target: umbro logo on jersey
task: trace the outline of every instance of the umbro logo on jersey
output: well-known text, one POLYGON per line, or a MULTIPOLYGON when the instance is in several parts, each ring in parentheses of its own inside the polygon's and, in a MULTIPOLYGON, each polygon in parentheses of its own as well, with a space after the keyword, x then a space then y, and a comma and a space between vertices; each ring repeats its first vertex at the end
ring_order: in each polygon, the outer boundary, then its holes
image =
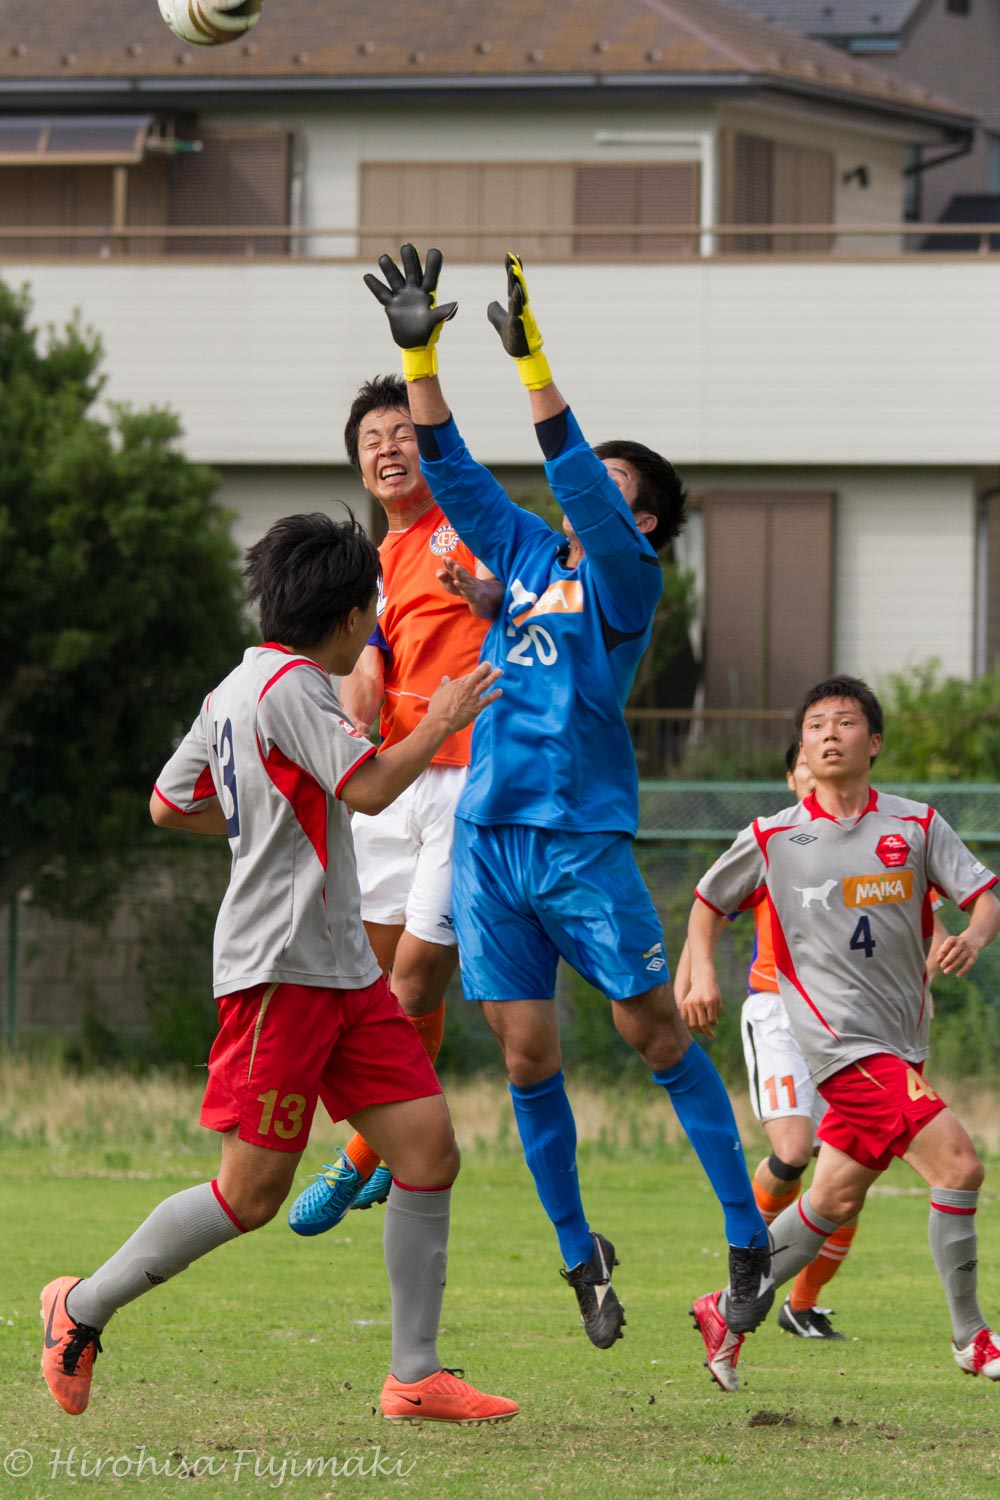
POLYGON ((667 965, 662 952, 662 943, 658 942, 642 955, 647 972, 657 973, 667 965))
POLYGON ((449 524, 442 524, 432 535, 429 543, 431 551, 436 555, 444 555, 454 551, 459 539, 456 530, 449 524))
POLYGON ((816 836, 803 832, 791 838, 789 842, 798 845, 807 845, 816 841, 816 836))

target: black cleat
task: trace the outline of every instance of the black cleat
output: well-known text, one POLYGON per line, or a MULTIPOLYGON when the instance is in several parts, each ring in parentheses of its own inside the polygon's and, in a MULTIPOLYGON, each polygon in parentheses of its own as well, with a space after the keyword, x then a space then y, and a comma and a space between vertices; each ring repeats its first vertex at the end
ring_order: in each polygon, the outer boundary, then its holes
POLYGON ((764 1248, 729 1246, 729 1284, 725 1294, 723 1307, 726 1324, 732 1333, 748 1333, 753 1331, 763 1322, 774 1301, 775 1291, 772 1270, 771 1237, 764 1248))
POLYGON ((601 1348, 610 1348, 618 1339, 623 1337, 622 1330, 626 1323, 623 1309, 611 1284, 612 1268, 619 1264, 612 1244, 604 1236, 591 1232, 594 1246, 590 1259, 569 1271, 561 1270, 560 1274, 573 1288, 576 1294, 584 1328, 592 1343, 601 1348))
POLYGON ((842 1340, 846 1337, 842 1332, 835 1330, 828 1320, 832 1310, 815 1307, 802 1310, 792 1309, 789 1298, 786 1299, 778 1314, 778 1324, 781 1329, 800 1338, 817 1339, 832 1341, 842 1340))

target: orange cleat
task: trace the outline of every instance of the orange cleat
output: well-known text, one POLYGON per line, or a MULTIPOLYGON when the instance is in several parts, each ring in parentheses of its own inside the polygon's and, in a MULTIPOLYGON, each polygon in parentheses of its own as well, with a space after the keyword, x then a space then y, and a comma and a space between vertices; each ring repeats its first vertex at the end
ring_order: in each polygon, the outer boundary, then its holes
POLYGON ((512 1419, 520 1409, 518 1403, 505 1398, 481 1392, 460 1378, 464 1372, 460 1370, 442 1369, 415 1383, 403 1383, 390 1373, 386 1380, 380 1397, 383 1416, 390 1421, 420 1424, 425 1421, 446 1422, 462 1425, 497 1423, 512 1419))
POLYGON ((44 1326, 44 1340, 41 1369, 50 1391, 65 1411, 72 1415, 81 1415, 88 1405, 95 1357, 102 1349, 97 1329, 75 1322, 66 1310, 66 1296, 81 1279, 67 1276, 51 1281, 41 1292, 41 1316, 44 1326))

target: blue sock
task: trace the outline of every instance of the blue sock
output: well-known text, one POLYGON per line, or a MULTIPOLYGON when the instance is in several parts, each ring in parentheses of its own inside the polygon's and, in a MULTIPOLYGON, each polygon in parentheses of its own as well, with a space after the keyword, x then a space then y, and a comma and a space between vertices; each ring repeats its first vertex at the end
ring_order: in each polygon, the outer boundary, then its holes
POLYGON ((653 1080, 667 1090, 679 1120, 698 1157, 724 1212, 726 1236, 730 1244, 740 1246, 759 1246, 767 1244, 767 1229, 756 1205, 730 1100, 719 1074, 704 1051, 693 1041, 678 1064, 670 1070, 652 1072, 653 1080))
POLYGON ((510 1086, 515 1116, 527 1163, 534 1179, 539 1198, 557 1233, 560 1250, 567 1268, 571 1269, 589 1259, 594 1249, 588 1223, 583 1211, 576 1165, 576 1123, 565 1091, 564 1074, 560 1071, 548 1079, 529 1087, 510 1086))

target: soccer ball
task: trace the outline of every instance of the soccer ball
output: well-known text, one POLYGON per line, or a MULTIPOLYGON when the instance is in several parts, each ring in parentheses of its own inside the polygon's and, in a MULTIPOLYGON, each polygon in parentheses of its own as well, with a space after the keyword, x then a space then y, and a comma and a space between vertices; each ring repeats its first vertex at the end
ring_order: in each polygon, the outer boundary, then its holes
POLYGON ((185 42, 207 46, 223 44, 236 40, 247 33, 257 24, 264 0, 158 0, 161 15, 173 34, 185 42))

